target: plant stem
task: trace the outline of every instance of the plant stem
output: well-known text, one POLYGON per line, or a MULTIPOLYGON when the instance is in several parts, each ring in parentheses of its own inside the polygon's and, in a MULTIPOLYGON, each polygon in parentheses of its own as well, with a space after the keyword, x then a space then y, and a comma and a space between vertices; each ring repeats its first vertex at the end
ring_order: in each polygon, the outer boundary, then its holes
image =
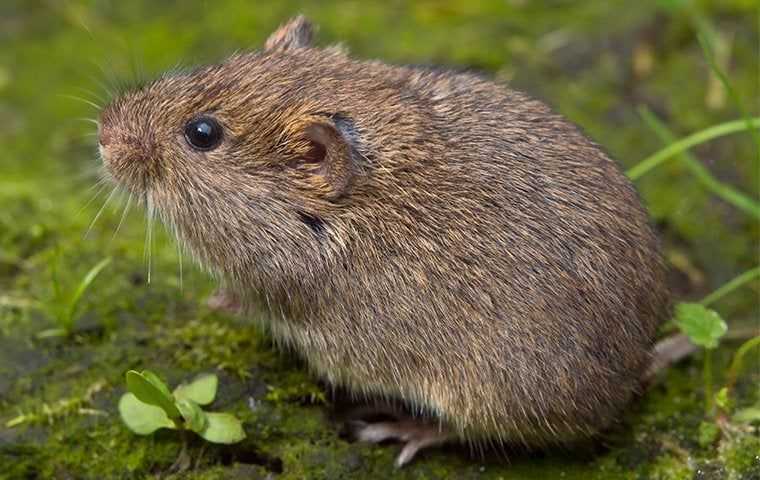
POLYGON ((711 414, 713 406, 713 396, 712 373, 712 349, 706 348, 704 356, 703 374, 704 378, 703 377, 705 396, 705 415, 708 416, 711 414))
POLYGON ((756 347, 760 346, 760 336, 757 336, 743 343, 735 353, 727 374, 727 378, 726 387, 730 390, 732 389, 736 382, 743 365, 743 360, 748 351, 756 347))
POLYGON ((750 129, 760 128, 760 117, 755 117, 748 121, 744 119, 736 120, 716 125, 694 133, 675 142, 662 149, 646 158, 627 171, 627 174, 631 180, 636 180, 653 169, 674 156, 694 146, 708 141, 718 137, 750 129))
POLYGON ((741 274, 723 285, 713 292, 702 299, 700 303, 704 306, 708 306, 734 290, 755 279, 760 277, 760 267, 756 267, 741 274))
POLYGON ((756 132, 751 126, 751 117, 749 113, 745 108, 745 104, 733 88, 724 72, 717 63, 710 40, 710 36, 703 26, 698 36, 698 40, 703 51, 703 54, 709 66, 713 73, 718 79, 729 96, 747 123, 752 136, 754 140, 757 154, 760 155, 760 133, 756 132))
MULTIPOLYGON (((760 220, 760 203, 730 186, 716 179, 705 166, 700 163, 695 157, 686 151, 680 154, 681 159, 694 176, 698 180, 709 190, 722 199, 748 214, 760 220)), ((677 140, 665 124, 649 109, 642 104, 638 109, 640 115, 644 121, 665 144, 670 144, 677 140)))

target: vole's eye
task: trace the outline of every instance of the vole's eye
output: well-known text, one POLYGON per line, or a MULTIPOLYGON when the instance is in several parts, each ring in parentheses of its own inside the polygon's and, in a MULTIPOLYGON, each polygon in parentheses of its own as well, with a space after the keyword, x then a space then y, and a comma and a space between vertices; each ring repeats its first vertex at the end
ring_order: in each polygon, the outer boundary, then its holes
POLYGON ((192 148, 201 151, 208 151, 213 149, 221 143, 222 137, 222 126, 214 119, 207 116, 203 116, 192 120, 185 126, 184 134, 186 139, 192 148))

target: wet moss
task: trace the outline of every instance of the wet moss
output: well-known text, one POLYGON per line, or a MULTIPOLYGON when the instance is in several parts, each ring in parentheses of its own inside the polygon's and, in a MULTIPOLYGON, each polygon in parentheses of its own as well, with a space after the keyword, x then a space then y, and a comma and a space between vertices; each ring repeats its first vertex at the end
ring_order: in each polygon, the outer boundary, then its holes
POLYGON ((732 473, 731 477, 737 479, 747 480, 760 478, 760 436, 756 435, 741 435, 733 441, 725 442, 720 449, 720 457, 725 465, 727 470, 732 473))
MULTIPOLYGON (((519 479, 528 478, 629 480, 695 478, 760 479, 758 427, 741 426, 700 447, 699 426, 704 420, 700 357, 669 370, 627 412, 620 425, 586 450, 490 453, 484 457, 453 447, 428 452, 399 472, 392 465, 397 445, 367 446, 347 441, 333 417, 330 396, 295 355, 278 351, 247 321, 208 311, 202 304, 214 287, 207 277, 178 256, 174 244, 160 229, 151 248, 150 275, 144 256, 144 224, 140 213, 127 214, 117 236, 122 210, 108 207, 90 229, 107 191, 90 204, 96 164, 91 125, 73 119, 97 115, 91 107, 64 94, 105 101, 100 77, 114 89, 114 79, 131 82, 174 66, 178 60, 213 61, 233 50, 259 44, 278 22, 300 9, 320 24, 323 43, 343 41, 359 56, 408 63, 437 63, 492 75, 545 100, 578 124, 626 167, 662 146, 635 114, 637 104, 648 104, 678 136, 740 115, 728 98, 720 105, 706 102, 710 75, 695 39, 695 17, 706 19, 730 42, 730 55, 724 66, 743 99, 757 98, 757 26, 751 1, 640 2, 628 5, 624 16, 612 2, 577 2, 553 6, 521 1, 372 3, 341 0, 327 4, 262 1, 254 7, 245 0, 182 3, 74 1, 42 5, 7 0, 0 16, 0 206, 0 444, 0 478, 283 478, 519 479), (171 430, 140 438, 123 427, 116 411, 126 369, 153 368, 173 385, 204 371, 217 371, 221 380, 218 397, 210 409, 230 411, 242 418, 249 437, 242 444, 226 447, 204 445, 197 437, 186 440, 191 463, 184 472, 171 469, 184 445, 182 437, 171 430), (114 260, 85 299, 72 336, 41 341, 35 334, 54 325, 45 307, 51 294, 50 263, 56 251, 62 252, 62 283, 73 286, 88 268, 107 255, 114 260), (24 413, 31 416, 12 428, 6 424, 24 413)), ((683 297, 697 298, 755 264, 760 227, 705 191, 676 160, 642 178, 637 184, 663 236, 666 252, 676 272, 673 288, 683 297)), ((698 148, 695 153, 718 178, 753 196, 759 194, 760 162, 748 137, 735 135, 698 148)), ((759 283, 716 303, 717 310, 732 323, 757 318, 759 283)), ((760 402, 759 372, 744 372, 735 390, 738 407, 760 402)), ((737 345, 727 343, 716 354, 716 383, 737 345)), ((746 102, 756 115, 758 105, 746 102)))

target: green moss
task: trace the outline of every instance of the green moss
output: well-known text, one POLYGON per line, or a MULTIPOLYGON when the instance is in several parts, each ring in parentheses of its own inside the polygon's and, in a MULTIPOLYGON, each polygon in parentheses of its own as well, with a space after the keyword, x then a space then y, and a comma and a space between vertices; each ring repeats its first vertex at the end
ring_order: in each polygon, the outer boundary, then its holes
POLYGON ((204 365, 233 372, 242 378, 249 376, 251 366, 257 364, 258 357, 269 354, 259 347, 262 343, 261 338, 251 326, 233 325, 212 318, 193 319, 172 328, 164 325, 156 325, 155 332, 158 348, 173 352, 173 361, 182 369, 192 369, 198 365, 204 365))
POLYGON ((720 451, 720 456, 726 467, 732 474, 733 478, 742 479, 749 479, 760 478, 760 437, 756 435, 740 435, 738 438, 724 442, 721 446, 720 451))
MULTIPOLYGON (((628 480, 726 477, 731 480, 760 478, 758 430, 738 429, 703 447, 698 444, 699 425, 704 419, 699 357, 674 367, 629 409, 620 426, 589 452, 510 453, 507 462, 490 455, 483 459, 455 448, 426 452, 409 467, 397 472, 392 464, 398 445, 367 446, 345 441, 322 388, 295 357, 276 351, 249 321, 207 311, 201 304, 214 287, 208 278, 178 257, 175 245, 158 226, 151 252, 151 284, 144 254, 145 224, 141 211, 129 213, 116 236, 124 201, 113 201, 84 238, 108 191, 89 204, 97 165, 92 125, 73 119, 98 115, 95 109, 66 95, 105 101, 100 82, 134 81, 177 65, 213 61, 234 50, 259 45, 278 22, 301 10, 321 25, 320 43, 343 41, 358 57, 381 58, 400 63, 435 63, 483 71, 545 100, 584 129, 626 167, 662 146, 634 112, 638 103, 647 103, 678 136, 739 115, 731 102, 711 107, 705 100, 710 79, 695 38, 694 17, 699 14, 730 40, 729 77, 753 114, 757 113, 758 35, 752 2, 744 0, 631 3, 622 16, 615 2, 567 2, 549 7, 539 2, 488 0, 480 2, 441 1, 372 3, 338 0, 330 3, 228 0, 173 3, 68 1, 39 5, 19 0, 5 0, 0 28, 0 273, 0 478, 284 478, 518 479, 527 478, 628 480), (233 447, 206 446, 196 439, 186 445, 193 462, 186 472, 169 471, 183 445, 175 431, 138 438, 120 423, 116 410, 126 369, 149 367, 175 384, 202 371, 217 370, 221 379, 219 395, 211 409, 230 411, 244 419, 248 439, 233 447), (72 338, 41 341, 34 336, 52 324, 44 309, 50 296, 49 260, 57 249, 62 252, 62 281, 68 286, 106 255, 115 259, 86 296, 72 338), (632 60, 641 51, 650 54, 651 68, 635 69, 632 60), (35 419, 8 429, 4 424, 22 413, 35 419), (103 387, 87 396, 88 388, 100 381, 103 387)), ((673 287, 678 297, 696 298, 755 264, 760 227, 708 193, 675 160, 642 178, 638 186, 662 233, 666 251, 673 260, 673 287)), ((695 153, 717 177, 750 195, 759 195, 760 161, 748 136, 733 136, 699 147, 695 153)), ((758 282, 723 299, 715 307, 730 324, 757 317, 758 282)), ((759 373, 747 371, 735 388, 737 408, 757 403, 759 373)), ((723 345, 715 354, 717 383, 736 345, 723 345)))
POLYGON ((689 480, 694 476, 694 472, 683 459, 676 456, 666 455, 662 455, 647 469, 648 478, 652 480, 689 480))

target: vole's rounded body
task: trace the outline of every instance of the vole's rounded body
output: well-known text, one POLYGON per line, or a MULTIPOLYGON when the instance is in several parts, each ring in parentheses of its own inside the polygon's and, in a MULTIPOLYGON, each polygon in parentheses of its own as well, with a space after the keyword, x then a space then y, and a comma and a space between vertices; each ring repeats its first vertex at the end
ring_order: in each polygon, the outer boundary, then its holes
POLYGON ((640 376, 648 364, 656 328, 667 313, 667 292, 656 239, 635 191, 614 162, 569 123, 536 100, 475 76, 357 61, 338 50, 308 47, 308 26, 299 18, 276 33, 262 52, 237 55, 219 65, 165 77, 112 103, 102 115, 101 149, 107 169, 116 180, 152 204, 191 252, 253 309, 261 309, 275 337, 295 347, 315 370, 333 383, 362 395, 397 398, 437 418, 459 438, 541 445, 587 437, 610 425, 638 388, 640 376), (211 151, 194 151, 182 134, 185 123, 201 114, 213 116, 225 130, 221 144, 211 151))

